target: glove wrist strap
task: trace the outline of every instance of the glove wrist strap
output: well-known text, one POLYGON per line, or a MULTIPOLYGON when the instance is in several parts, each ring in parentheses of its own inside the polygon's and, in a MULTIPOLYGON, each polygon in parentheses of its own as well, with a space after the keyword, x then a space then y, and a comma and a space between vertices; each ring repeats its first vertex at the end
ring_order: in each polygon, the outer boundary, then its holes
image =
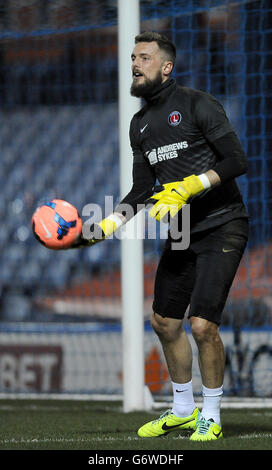
POLYGON ((122 227, 123 223, 120 217, 117 215, 113 213, 111 214, 106 218, 108 219, 115 223, 116 227, 115 230, 117 230, 121 225, 122 227))
POLYGON ((98 224, 101 228, 104 234, 105 238, 106 238, 112 235, 123 223, 121 219, 116 215, 112 213, 113 214, 111 214, 100 222, 98 224))
POLYGON ((211 186, 210 180, 209 179, 205 173, 204 173, 200 175, 198 175, 198 177, 203 185, 204 189, 209 189, 211 186))

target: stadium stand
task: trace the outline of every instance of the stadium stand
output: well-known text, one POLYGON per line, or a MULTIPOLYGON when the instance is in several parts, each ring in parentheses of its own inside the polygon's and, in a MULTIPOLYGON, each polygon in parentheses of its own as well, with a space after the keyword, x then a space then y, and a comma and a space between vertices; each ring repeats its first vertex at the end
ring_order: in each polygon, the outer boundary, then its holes
MULTIPOLYGON (((120 323, 120 241, 113 239, 86 250, 72 250, 60 253, 45 249, 34 239, 31 229, 31 218, 36 206, 55 197, 68 200, 77 207, 80 213, 86 204, 91 203, 105 207, 105 195, 113 196, 113 205, 119 200, 117 25, 116 0, 48 1, 23 0, 19 2, 6 1, 0 4, 0 140, 1 150, 0 181, 1 190, 0 207, 0 323, 3 341, 9 341, 9 333, 22 329, 34 328, 37 339, 44 333, 46 342, 52 331, 49 322, 62 322, 60 330, 70 338, 75 330, 79 335, 77 350, 79 359, 74 369, 81 363, 82 349, 81 335, 83 330, 93 338, 95 355, 97 349, 96 322, 101 320, 102 330, 113 322, 120 323), (85 324, 74 328, 69 322, 85 324)), ((175 75, 179 83, 209 91, 222 102, 242 142, 249 161, 249 173, 238 181, 250 215, 250 237, 248 247, 231 292, 222 324, 234 330, 229 334, 229 357, 240 366, 241 350, 255 359, 255 351, 268 357, 257 384, 267 384, 260 389, 260 396, 271 396, 271 330, 267 330, 265 338, 253 329, 270 327, 272 322, 271 265, 272 250, 271 215, 272 202, 271 125, 272 67, 271 42, 272 1, 230 0, 141 0, 141 30, 152 29, 168 34, 177 43, 178 53, 175 75), (246 331, 239 340, 241 329, 246 331)), ((145 266, 145 318, 150 314, 156 262, 163 242, 157 237, 144 242, 145 266)), ((231 393, 245 393, 247 384, 243 390, 244 368, 235 366, 230 375, 231 393)), ((73 369, 69 391, 81 386, 73 369)), ((112 357, 111 345, 104 339, 109 351, 102 359, 112 357)), ((88 353, 85 358, 84 378, 88 376, 88 353)), ((85 391, 93 390, 94 383, 82 386, 85 391)), ((254 370, 250 364, 245 382, 254 370)), ((250 377, 250 394, 256 393, 250 377)), ((73 359, 74 347, 72 343, 69 361, 73 359)), ((146 350, 147 357, 155 355, 146 350)), ((109 369, 102 371, 106 378, 109 369)))

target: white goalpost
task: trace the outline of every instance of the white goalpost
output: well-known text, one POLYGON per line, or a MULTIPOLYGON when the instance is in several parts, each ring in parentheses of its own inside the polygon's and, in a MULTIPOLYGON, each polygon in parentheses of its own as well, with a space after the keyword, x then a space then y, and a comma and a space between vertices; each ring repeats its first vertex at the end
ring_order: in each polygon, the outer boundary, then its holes
MULTIPOLYGON (((143 305, 144 301, 143 274, 143 240, 139 237, 135 237, 136 233, 143 222, 143 216, 141 212, 126 225, 126 235, 121 242, 121 278, 122 300, 122 347, 123 363, 122 367, 123 377, 123 408, 124 412, 143 409, 147 408, 150 397, 144 383, 144 320, 143 305)), ((134 39, 140 30, 140 11, 139 0, 118 0, 118 59, 119 81, 119 134, 120 156, 120 177, 121 197, 125 196, 130 190, 132 182, 132 155, 129 139, 129 127, 131 118, 140 108, 140 100, 130 96, 130 88, 132 79, 131 70, 131 55, 134 45, 134 39)))

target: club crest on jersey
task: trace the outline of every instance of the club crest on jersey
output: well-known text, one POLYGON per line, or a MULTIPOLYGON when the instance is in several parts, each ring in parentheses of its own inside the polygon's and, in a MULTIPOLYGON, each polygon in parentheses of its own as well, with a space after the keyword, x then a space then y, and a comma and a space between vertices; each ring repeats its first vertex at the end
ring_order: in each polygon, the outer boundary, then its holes
POLYGON ((177 111, 172 111, 168 117, 168 123, 172 126, 176 126, 181 122, 182 118, 181 114, 177 111))

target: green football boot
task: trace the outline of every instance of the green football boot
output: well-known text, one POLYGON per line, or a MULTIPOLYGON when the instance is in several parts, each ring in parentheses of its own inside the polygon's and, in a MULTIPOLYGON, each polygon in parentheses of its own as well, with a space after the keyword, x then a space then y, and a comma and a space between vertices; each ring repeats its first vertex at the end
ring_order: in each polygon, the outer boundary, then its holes
POLYGON ((219 439, 223 437, 222 428, 211 419, 207 420, 202 416, 201 416, 197 423, 195 432, 191 435, 190 440, 195 441, 208 441, 215 440, 219 439))
POLYGON ((190 429, 196 429, 196 425, 200 412, 198 408, 195 408, 194 412, 190 415, 186 417, 181 418, 176 416, 172 413, 172 410, 168 410, 164 413, 158 418, 143 425, 138 431, 138 435, 141 437, 155 437, 159 436, 164 435, 170 432, 175 431, 190 429))

